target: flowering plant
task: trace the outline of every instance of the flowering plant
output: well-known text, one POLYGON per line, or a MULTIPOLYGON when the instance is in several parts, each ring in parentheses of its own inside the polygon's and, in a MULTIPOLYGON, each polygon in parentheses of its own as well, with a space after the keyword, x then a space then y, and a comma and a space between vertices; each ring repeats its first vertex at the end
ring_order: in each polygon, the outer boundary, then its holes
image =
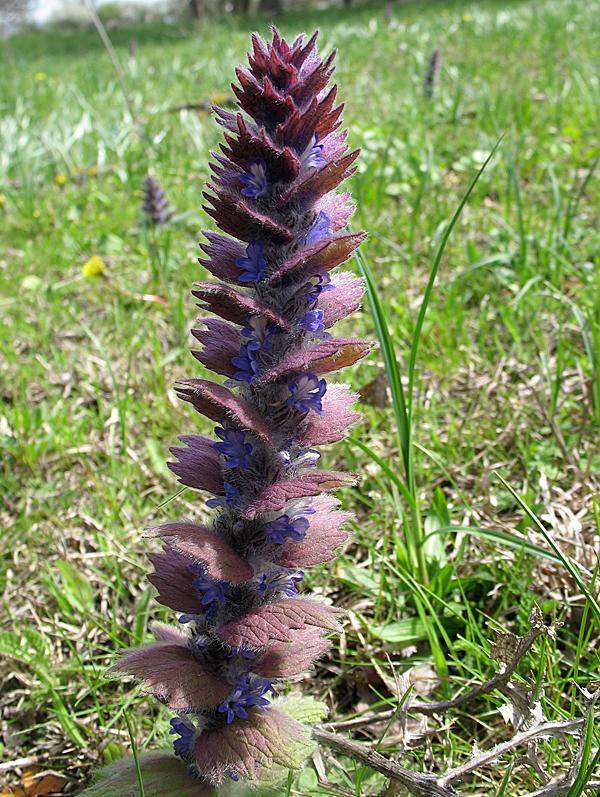
POLYGON ((182 436, 170 466, 184 485, 212 494, 208 504, 217 511, 210 529, 189 521, 170 522, 149 532, 164 542, 164 550, 150 556, 155 569, 149 579, 158 591, 158 601, 179 613, 179 626, 156 625, 155 643, 126 652, 111 669, 132 675, 172 710, 173 752, 186 764, 177 771, 171 758, 152 753, 145 763, 155 797, 173 776, 180 782, 178 794, 203 795, 232 780, 273 782, 298 765, 311 750, 309 723, 319 718, 318 708, 276 696, 284 679, 301 676, 330 645, 324 634, 339 630, 339 610, 300 593, 305 568, 331 560, 348 535, 340 528, 349 517, 328 491, 354 483, 352 475, 318 468, 318 447, 340 440, 360 415, 350 409, 356 398, 345 385, 327 383, 325 375, 352 364, 369 352, 371 345, 355 338, 333 338, 327 330, 358 308, 363 292, 362 281, 349 273, 330 274, 359 246, 365 234, 345 231, 352 210, 348 193, 336 193, 337 186, 353 173, 358 151, 347 152, 346 132, 338 132, 342 106, 335 106, 336 86, 328 88, 334 55, 323 61, 316 54, 316 33, 306 43, 302 35, 289 45, 275 29, 270 44, 254 34, 248 68, 237 68, 238 85, 232 86, 241 109, 237 114, 215 107, 216 118, 225 130, 225 143, 214 157, 205 208, 222 232, 207 231, 202 263, 220 282, 198 282, 192 290, 202 309, 217 317, 202 318, 192 333, 203 347, 192 353, 204 366, 225 378, 224 384, 194 378, 177 385, 178 395, 216 424, 214 438, 193 434, 182 436))

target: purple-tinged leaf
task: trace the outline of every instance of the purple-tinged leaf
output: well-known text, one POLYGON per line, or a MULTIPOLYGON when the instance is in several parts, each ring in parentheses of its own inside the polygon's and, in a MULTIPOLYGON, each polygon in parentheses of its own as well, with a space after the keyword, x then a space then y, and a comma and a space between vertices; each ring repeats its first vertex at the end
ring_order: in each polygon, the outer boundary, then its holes
POLYGON ((322 293, 319 298, 317 308, 323 310, 323 321, 325 328, 329 328, 358 309, 365 290, 363 278, 356 278, 350 271, 333 274, 330 283, 333 289, 322 293))
POLYGON ((315 660, 324 654, 330 647, 330 643, 317 628, 312 627, 305 630, 294 631, 290 633, 291 638, 290 642, 274 642, 267 647, 266 651, 253 666, 253 672, 268 678, 288 678, 299 675, 311 668, 315 660))
POLYGON ((237 259, 244 256, 245 248, 240 242, 220 233, 211 231, 204 231, 203 234, 209 243, 200 243, 200 248, 207 255, 207 259, 199 259, 200 264, 218 278, 231 283, 239 284, 240 271, 236 264, 237 259))
POLYGON ((178 462, 167 462, 168 467, 178 476, 181 483, 189 487, 210 492, 216 495, 224 495, 224 478, 221 457, 214 447, 214 441, 210 438, 197 435, 182 435, 178 439, 188 447, 173 447, 169 450, 177 458, 178 462))
MULTIPOLYGON (((347 150, 347 146, 348 130, 333 133, 318 142, 323 146, 323 155, 327 161, 334 161, 339 159, 347 150)), ((343 194, 331 194, 332 197, 349 198, 348 191, 343 194)))
POLYGON ((291 111, 286 120, 277 125, 275 136, 276 141, 282 143, 288 143, 301 152, 305 149, 314 133, 317 133, 319 141, 324 139, 339 126, 343 105, 334 108, 338 88, 334 86, 319 98, 313 98, 310 103, 301 110, 295 107, 291 107, 291 111))
POLYGON ((247 200, 232 193, 209 183, 206 187, 216 193, 203 192, 204 197, 208 204, 202 207, 215 220, 223 231, 235 237, 248 242, 257 239, 264 239, 271 240, 277 243, 290 243, 294 238, 294 232, 274 218, 260 211, 248 203, 255 201, 250 198, 247 200))
POLYGON ((290 568, 315 566, 335 559, 336 551, 348 538, 349 534, 339 528, 353 517, 352 513, 333 511, 340 503, 337 499, 327 496, 319 496, 312 501, 312 507, 316 512, 309 517, 310 523, 306 535, 302 540, 288 539, 282 547, 277 562, 282 566, 290 568))
POLYGON ((319 375, 342 369, 351 365, 367 355, 373 347, 371 343, 357 338, 341 339, 330 338, 305 349, 299 350, 285 357, 276 365, 263 373, 259 379, 259 383, 266 384, 293 373, 309 371, 313 374, 319 375))
POLYGON ((191 330, 194 337, 205 346, 201 351, 192 351, 193 356, 208 368, 214 372, 230 377, 234 376, 236 369, 232 364, 232 359, 239 354, 242 341, 239 329, 219 319, 209 318, 198 319, 198 323, 202 323, 206 329, 195 328, 191 330))
POLYGON ((248 562, 241 557, 213 531, 192 523, 178 522, 164 524, 148 531, 147 536, 158 537, 168 540, 169 545, 187 556, 203 564, 207 573, 211 578, 221 581, 227 581, 235 585, 248 581, 253 576, 253 571, 248 562))
POLYGON ((334 50, 324 62, 317 60, 311 66, 310 71, 302 75, 302 80, 297 82, 290 92, 294 99, 297 105, 301 107, 308 101, 319 94, 325 89, 334 71, 333 63, 336 55, 334 50))
POLYGON ((223 386, 206 380, 196 379, 181 381, 175 391, 182 400, 190 402, 198 412, 212 420, 219 422, 225 416, 234 425, 241 429, 252 433, 269 445, 274 445, 271 435, 258 412, 248 403, 237 397, 229 390, 223 386))
POLYGON ((337 187, 342 182, 353 174, 356 168, 349 168, 359 155, 360 150, 354 150, 336 161, 326 165, 299 178, 281 195, 278 201, 278 208, 283 209, 291 203, 302 206, 306 201, 314 202, 337 187))
POLYGON ((321 445, 332 443, 341 440, 344 436, 346 430, 361 418, 361 413, 352 411, 351 407, 358 399, 358 394, 350 393, 348 386, 339 384, 330 384, 322 400, 322 406, 323 414, 309 413, 306 418, 305 425, 296 437, 297 442, 304 446, 321 445))
POLYGON ((186 645, 189 640, 188 634, 180 626, 173 626, 160 622, 156 622, 152 624, 151 630, 157 642, 167 642, 180 645, 186 645))
POLYGON ((230 777, 232 772, 238 777, 251 782, 260 778, 260 770, 276 766, 288 768, 298 767, 301 762, 310 752, 314 746, 310 741, 309 731, 301 723, 271 707, 264 710, 254 709, 247 720, 236 722, 213 731, 204 732, 197 739, 195 749, 196 763, 199 769, 211 782, 218 784, 225 778, 230 777))
POLYGON ((242 110, 246 111, 250 117, 259 122, 267 121, 271 123, 285 120, 293 106, 293 100, 277 91, 268 76, 264 76, 260 79, 255 78, 250 72, 242 67, 237 67, 236 73, 240 86, 232 85, 232 89, 242 110))
POLYGON ((260 495, 247 506, 245 514, 246 519, 254 519, 258 514, 278 511, 284 508, 288 501, 318 495, 324 492, 355 484, 356 477, 350 474, 332 471, 322 471, 312 470, 271 485, 264 489, 260 495))
POLYGON ((226 698, 231 690, 231 684, 215 675, 196 661, 191 649, 186 645, 174 644, 167 642, 158 642, 146 646, 126 651, 116 663, 109 668, 109 673, 119 673, 131 675, 140 680, 144 689, 163 701, 172 709, 178 711, 186 711, 192 709, 213 709, 226 698))
POLYGON ((196 575, 191 568, 192 562, 190 558, 172 548, 167 546, 164 551, 150 554, 149 558, 155 568, 155 572, 149 574, 148 579, 158 591, 157 601, 162 604, 185 614, 196 614, 201 613, 200 595, 193 585, 196 575))
POLYGON ((335 231, 343 230, 347 226, 349 221, 356 209, 356 204, 349 202, 351 196, 349 192, 335 193, 337 192, 330 192, 322 197, 315 207, 315 213, 325 212, 331 220, 332 229, 335 231))
POLYGON ((315 246, 308 247, 297 252, 279 267, 269 279, 269 283, 276 283, 285 277, 293 276, 298 272, 307 277, 318 272, 329 271, 346 261, 355 249, 364 241, 367 234, 361 232, 357 233, 346 233, 335 237, 330 240, 318 242, 315 246))
POLYGON ((257 131, 247 123, 242 114, 237 114, 237 137, 226 133, 225 138, 228 146, 221 145, 221 150, 230 161, 241 168, 245 168, 248 161, 253 158, 260 158, 266 163, 267 172, 274 180, 287 182, 296 178, 300 169, 300 161, 297 155, 288 146, 280 147, 274 142, 263 128, 257 131))
POLYGON ((209 310, 227 320, 240 325, 247 325, 251 317, 258 317, 265 318, 284 330, 291 331, 291 324, 279 314, 260 302, 245 294, 239 292, 230 287, 219 284, 207 283, 194 283, 192 294, 204 303, 199 307, 209 310))
POLYGON ((303 598, 287 598, 268 604, 263 604, 245 615, 221 626, 216 631, 221 640, 232 647, 260 647, 269 645, 273 641, 291 642, 293 638, 292 631, 312 626, 333 631, 340 631, 340 625, 336 618, 341 614, 339 610, 316 601, 303 598))

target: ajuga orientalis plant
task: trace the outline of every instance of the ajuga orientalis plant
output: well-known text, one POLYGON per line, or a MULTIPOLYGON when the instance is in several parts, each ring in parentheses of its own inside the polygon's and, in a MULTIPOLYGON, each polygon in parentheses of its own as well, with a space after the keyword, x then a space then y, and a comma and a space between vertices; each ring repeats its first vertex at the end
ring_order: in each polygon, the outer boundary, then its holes
POLYGON ((301 591, 305 569, 331 560, 348 535, 340 528, 349 518, 329 492, 354 482, 349 474, 320 468, 318 447, 338 441, 360 416, 350 408, 356 398, 346 385, 329 383, 328 375, 361 359, 371 345, 357 338, 334 338, 328 330, 359 307, 363 282, 347 272, 330 275, 360 244, 365 234, 346 230, 353 207, 337 187, 352 174, 358 151, 347 152, 346 131, 339 133, 342 106, 336 105, 336 86, 329 86, 335 54, 322 61, 316 54, 316 34, 307 41, 300 35, 291 45, 275 30, 270 44, 254 34, 248 68, 237 68, 237 114, 215 107, 216 120, 225 130, 221 153, 214 153, 205 209, 221 231, 205 231, 203 266, 219 281, 195 283, 193 293, 203 311, 214 315, 200 318, 192 333, 202 346, 193 356, 224 380, 192 379, 177 384, 178 395, 215 424, 214 437, 184 434, 169 466, 184 485, 213 495, 207 503, 216 511, 210 528, 184 519, 149 531, 163 541, 164 549, 150 556, 155 569, 150 576, 160 602, 179 614, 177 626, 156 625, 155 643, 126 652, 112 669, 135 677, 170 710, 175 759, 152 753, 146 761, 152 796, 165 794, 169 777, 184 778, 177 794, 211 795, 231 781, 276 782, 311 752, 310 725, 315 712, 297 699, 278 696, 284 680, 304 674, 329 645, 326 635, 339 629, 339 611, 301 591))
POLYGON ((169 221, 173 214, 165 195, 164 191, 154 176, 149 173, 145 178, 143 184, 143 203, 141 207, 145 223, 150 226, 156 226, 165 224, 169 221))

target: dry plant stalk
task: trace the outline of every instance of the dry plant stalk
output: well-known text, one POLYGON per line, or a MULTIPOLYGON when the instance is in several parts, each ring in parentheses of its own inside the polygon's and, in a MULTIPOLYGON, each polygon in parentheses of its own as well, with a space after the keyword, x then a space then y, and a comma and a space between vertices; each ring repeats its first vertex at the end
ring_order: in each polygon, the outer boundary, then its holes
MULTIPOLYGON (((388 787, 382 792, 381 797, 391 797, 402 793, 402 789, 418 797, 466 797, 466 792, 457 791, 454 786, 484 767, 505 766, 500 762, 506 753, 525 748, 522 760, 538 774, 543 784, 538 790, 528 793, 522 797, 560 797, 567 794, 576 781, 580 771, 589 716, 597 714, 600 697, 600 687, 593 692, 581 691, 586 705, 582 717, 561 721, 553 721, 546 719, 540 702, 520 684, 515 683, 512 678, 523 658, 538 637, 555 635, 556 625, 545 626, 540 610, 536 606, 529 617, 530 629, 524 637, 501 633, 492 649, 492 656, 499 665, 497 673, 487 681, 450 700, 427 703, 412 701, 410 693, 403 701, 401 712, 404 716, 410 713, 426 715, 441 720, 453 709, 473 702, 478 698, 497 689, 509 698, 509 703, 500 710, 503 717, 513 725, 515 732, 509 739, 483 751, 475 747, 468 761, 439 773, 417 773, 363 743, 357 742, 322 727, 315 728, 312 735, 320 744, 354 759, 391 779, 388 787), (566 773, 553 779, 538 744, 541 739, 559 739, 564 745, 564 760, 571 759, 566 773), (574 755, 566 741, 569 735, 578 743, 574 755)), ((370 716, 366 722, 373 722, 392 717, 400 712, 393 710, 370 716)), ((594 779, 584 787, 588 793, 600 788, 600 779, 594 779)))

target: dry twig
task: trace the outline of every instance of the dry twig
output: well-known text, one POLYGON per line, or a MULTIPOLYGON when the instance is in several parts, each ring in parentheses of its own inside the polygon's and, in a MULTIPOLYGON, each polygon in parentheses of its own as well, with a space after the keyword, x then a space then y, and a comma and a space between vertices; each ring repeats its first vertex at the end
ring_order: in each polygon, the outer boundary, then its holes
MULTIPOLYGON (((511 634, 500 634, 491 654, 500 664, 498 673, 484 683, 453 699, 434 703, 415 703, 407 705, 408 711, 431 715, 442 715, 479 697, 498 689, 509 697, 512 704, 508 713, 518 731, 511 738, 484 751, 475 749, 467 761, 440 774, 414 772, 365 744, 357 742, 323 728, 317 728, 312 732, 317 741, 337 752, 349 756, 390 779, 390 785, 384 794, 395 794, 395 784, 399 784, 416 797, 464 797, 452 786, 466 779, 481 768, 500 763, 504 755, 525 746, 527 763, 538 775, 545 785, 524 797, 560 797, 567 794, 577 777, 585 740, 585 731, 589 714, 596 711, 596 706, 600 699, 600 688, 593 694, 586 693, 586 716, 562 721, 545 719, 540 704, 531 699, 531 695, 510 680, 523 657, 539 636, 555 634, 555 626, 545 626, 541 613, 536 606, 530 617, 530 629, 524 637, 519 638, 511 634), (553 781, 544 767, 536 745, 539 740, 552 738, 564 741, 568 735, 578 738, 578 748, 565 775, 553 781)), ((600 782, 594 780, 585 786, 586 791, 598 789, 600 782)), ((380 720, 394 712, 383 712, 375 716, 380 720)))

